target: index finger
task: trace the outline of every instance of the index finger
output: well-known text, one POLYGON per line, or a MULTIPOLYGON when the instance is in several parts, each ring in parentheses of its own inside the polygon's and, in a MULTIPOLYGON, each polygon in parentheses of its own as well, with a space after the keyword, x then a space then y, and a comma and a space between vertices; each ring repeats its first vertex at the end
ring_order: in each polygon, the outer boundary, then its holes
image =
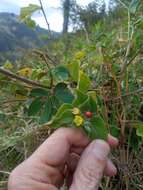
POLYGON ((35 152, 32 156, 32 157, 35 156, 41 160, 45 163, 52 166, 58 166, 65 163, 69 155, 69 154, 73 147, 74 147, 75 152, 77 150, 75 149, 83 151, 82 150, 90 143, 90 141, 84 133, 80 129, 70 128, 60 128, 51 135, 35 152))

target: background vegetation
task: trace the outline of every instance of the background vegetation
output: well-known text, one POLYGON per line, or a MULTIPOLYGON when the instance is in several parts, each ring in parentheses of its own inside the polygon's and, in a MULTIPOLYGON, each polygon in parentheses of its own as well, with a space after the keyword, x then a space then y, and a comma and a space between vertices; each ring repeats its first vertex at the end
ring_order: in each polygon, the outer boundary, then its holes
POLYGON ((2 14, 0 20, 1 25, 0 32, 4 27, 7 32, 0 34, 0 43, 2 43, 0 54, 0 94, 0 189, 6 189, 6 186, 9 173, 14 167, 29 156, 49 135, 54 130, 61 126, 78 127, 82 127, 90 138, 99 138, 106 139, 108 132, 119 138, 120 142, 119 148, 113 152, 111 156, 118 169, 118 175, 110 179, 105 176, 99 189, 106 190, 143 190, 143 104, 142 106, 143 93, 143 2, 138 0, 111 0, 107 9, 104 1, 94 1, 85 7, 81 7, 73 0, 62 0, 64 21, 62 34, 57 34, 51 31, 47 20, 46 20, 49 30, 46 31, 36 27, 34 21, 31 20, 31 16, 36 10, 41 10, 44 16, 44 8, 40 0, 41 7, 34 5, 30 5, 21 9, 20 19, 24 24, 20 23, 14 15, 10 15, 2 14), (92 112, 93 118, 87 118, 84 113, 87 111, 92 112), (69 25, 73 25, 74 31, 69 33, 68 31, 69 25), (72 112, 76 106, 78 113, 72 112), (40 34, 44 35, 41 42, 40 34), (27 25, 33 29, 28 29, 27 25), (19 38, 22 40, 19 44, 19 38), (48 37, 45 37, 46 32, 48 37), (16 50, 20 47, 19 51, 16 50))

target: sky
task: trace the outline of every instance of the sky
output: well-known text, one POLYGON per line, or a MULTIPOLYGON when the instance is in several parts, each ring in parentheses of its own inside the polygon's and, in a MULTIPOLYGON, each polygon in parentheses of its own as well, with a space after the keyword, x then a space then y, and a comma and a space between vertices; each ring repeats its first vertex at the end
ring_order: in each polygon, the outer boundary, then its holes
MULTIPOLYGON (((50 25, 50 29, 55 31, 60 32, 62 29, 63 21, 61 5, 61 0, 42 0, 44 6, 48 21, 50 25)), ((0 12, 8 12, 18 14, 20 13, 20 7, 24 7, 29 5, 30 4, 35 4, 39 5, 39 1, 37 0, 0 0, 0 12)), ((33 18, 40 27, 47 28, 46 22, 45 21, 41 13, 42 12, 38 12, 32 16, 34 17, 33 18)), ((91 2, 93 2, 93 0, 77 0, 77 3, 83 6, 85 6, 89 4, 91 2)), ((107 1, 109 0, 105 0, 107 1)))

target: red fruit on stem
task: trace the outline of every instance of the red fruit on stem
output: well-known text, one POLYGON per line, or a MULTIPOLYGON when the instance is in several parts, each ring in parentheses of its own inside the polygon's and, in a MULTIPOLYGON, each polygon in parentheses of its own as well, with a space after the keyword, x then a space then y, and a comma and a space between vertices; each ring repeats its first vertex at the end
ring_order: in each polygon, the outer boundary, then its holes
POLYGON ((88 118, 92 118, 93 114, 92 112, 88 111, 86 113, 85 111, 85 116, 88 118))

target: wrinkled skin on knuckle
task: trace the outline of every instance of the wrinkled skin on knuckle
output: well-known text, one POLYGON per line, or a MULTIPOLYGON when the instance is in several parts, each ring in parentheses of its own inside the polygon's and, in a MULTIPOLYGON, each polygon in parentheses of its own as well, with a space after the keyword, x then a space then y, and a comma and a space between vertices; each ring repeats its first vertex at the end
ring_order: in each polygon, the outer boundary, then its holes
POLYGON ((76 187, 82 187, 82 189, 87 189, 94 190, 98 189, 99 185, 100 182, 103 175, 103 172, 107 162, 107 159, 96 156, 97 157, 93 157, 93 159, 88 162, 88 160, 84 162, 80 163, 76 173, 75 172, 74 181, 76 187))
POLYGON ((94 184, 97 184, 101 177, 102 173, 101 171, 97 169, 95 171, 95 168, 81 168, 80 174, 84 184, 86 184, 89 188, 90 186, 92 187, 96 185, 94 184))
POLYGON ((91 168, 89 167, 83 167, 81 168, 80 168, 74 177, 75 185, 75 186, 79 187, 83 187, 84 189, 88 189, 92 190, 92 189, 94 190, 98 188, 102 175, 102 173, 101 169, 92 167, 91 168))

